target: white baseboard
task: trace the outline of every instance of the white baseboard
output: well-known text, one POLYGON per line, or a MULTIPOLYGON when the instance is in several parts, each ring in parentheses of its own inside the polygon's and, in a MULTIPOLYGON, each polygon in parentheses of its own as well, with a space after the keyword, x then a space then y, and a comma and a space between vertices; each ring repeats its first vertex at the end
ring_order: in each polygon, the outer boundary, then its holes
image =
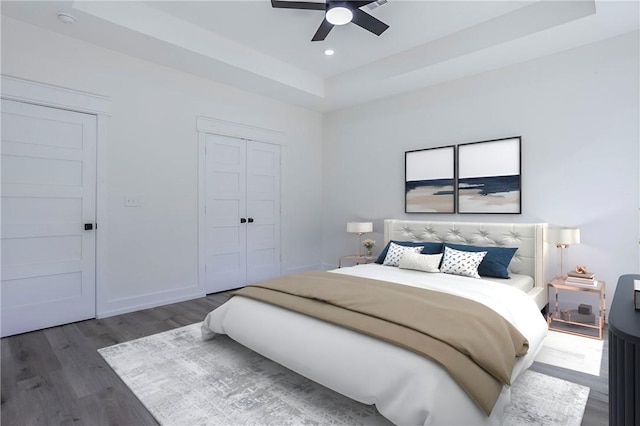
POLYGON ((320 266, 321 269, 325 271, 336 269, 338 269, 338 265, 336 264, 327 264, 325 263, 320 266))
MULTIPOLYGON (((102 307, 98 307, 96 314, 96 319, 104 318, 151 308, 207 296, 196 286, 188 288, 155 293, 107 301, 102 307)), ((331 266, 316 264, 282 270, 282 275, 298 273, 313 270, 325 270, 338 268, 335 266, 331 266)))
POLYGON ((207 296, 197 286, 177 290, 173 290, 138 296, 118 299, 106 302, 104 306, 96 314, 97 319, 103 318, 137 311, 198 298, 207 296))
POLYGON ((310 265, 299 267, 284 269, 283 267, 282 274, 283 275, 287 275, 297 273, 314 270, 324 269, 324 266, 319 264, 314 264, 316 265, 310 265))

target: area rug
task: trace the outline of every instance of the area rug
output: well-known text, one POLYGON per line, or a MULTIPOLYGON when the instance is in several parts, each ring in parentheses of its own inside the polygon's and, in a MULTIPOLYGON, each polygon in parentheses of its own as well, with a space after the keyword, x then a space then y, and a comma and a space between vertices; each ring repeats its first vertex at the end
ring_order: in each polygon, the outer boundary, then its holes
POLYGON ((535 361, 598 376, 600 375, 602 354, 604 341, 555 331, 549 331, 542 348, 535 360, 535 361))
MULTIPOLYGON (((209 341, 200 341, 200 323, 97 350, 100 354, 151 413, 161 425, 301 425, 391 425, 374 407, 356 402, 303 377, 249 350, 227 337, 220 335, 209 341)), ((509 407, 503 425, 580 425, 589 392, 589 388, 527 370, 512 387, 513 404, 509 407)))

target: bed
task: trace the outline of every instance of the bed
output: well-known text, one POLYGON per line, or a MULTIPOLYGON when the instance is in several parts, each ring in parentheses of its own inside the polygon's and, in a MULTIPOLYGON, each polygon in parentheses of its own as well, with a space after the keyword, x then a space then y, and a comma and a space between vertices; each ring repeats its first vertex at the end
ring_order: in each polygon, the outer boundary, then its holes
MULTIPOLYGON (((203 339, 211 338, 217 333, 227 334, 236 341, 302 375, 364 404, 375 404, 380 413, 397 425, 441 425, 452 424, 497 425, 501 423, 504 409, 510 402, 510 386, 502 386, 490 411, 483 410, 438 362, 415 352, 335 324, 247 297, 236 296, 206 316, 202 328, 203 339)), ((384 220, 384 242, 428 242, 518 248, 508 266, 510 279, 488 278, 477 279, 442 273, 430 273, 377 264, 361 265, 329 271, 329 276, 372 279, 470 299, 497 313, 522 334, 528 342, 527 354, 516 359, 509 377, 511 383, 532 364, 546 334, 546 323, 540 311, 546 304, 544 287, 546 250, 543 240, 545 224, 526 224, 384 220)))

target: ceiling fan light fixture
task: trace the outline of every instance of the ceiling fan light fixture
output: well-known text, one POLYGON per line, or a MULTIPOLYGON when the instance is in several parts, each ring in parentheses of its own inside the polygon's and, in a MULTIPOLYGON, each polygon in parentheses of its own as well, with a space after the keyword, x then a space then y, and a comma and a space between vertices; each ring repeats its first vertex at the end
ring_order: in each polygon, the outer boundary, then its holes
POLYGON ((334 25, 344 25, 352 21, 353 16, 353 12, 349 8, 342 6, 337 6, 330 9, 326 11, 326 20, 330 23, 334 25))

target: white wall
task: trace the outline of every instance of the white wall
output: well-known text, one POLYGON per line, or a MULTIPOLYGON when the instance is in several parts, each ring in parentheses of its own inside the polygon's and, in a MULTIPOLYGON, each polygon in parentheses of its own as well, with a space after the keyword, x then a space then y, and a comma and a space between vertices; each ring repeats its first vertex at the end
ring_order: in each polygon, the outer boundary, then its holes
POLYGON ((318 241, 321 230, 321 154, 322 114, 275 101, 176 71, 28 25, 2 16, 2 74, 107 96, 112 99, 112 116, 110 120, 107 152, 108 218, 108 300, 98 301, 98 314, 106 315, 197 296, 198 264, 197 168, 198 162, 196 116, 205 116, 285 132, 287 141, 282 150, 282 269, 284 273, 316 266, 321 263, 321 248, 318 241), (125 194, 141 198, 142 208, 124 208, 125 194))
POLYGON ((347 220, 374 220, 374 239, 382 243, 382 220, 389 217, 475 221, 540 221, 582 228, 582 244, 570 247, 568 265, 585 264, 608 282, 610 301, 618 274, 640 272, 638 249, 639 166, 638 107, 638 33, 632 34, 514 66, 357 107, 325 114, 324 125, 320 114, 238 90, 2 17, 2 74, 109 96, 113 101, 108 147, 108 299, 99 306, 100 313, 107 314, 143 307, 146 302, 191 297, 197 280, 197 141, 194 117, 201 115, 286 132, 287 144, 283 149, 282 259, 284 273, 315 267, 323 261, 326 266, 337 265, 337 257, 354 251, 354 238, 345 232, 347 220), (523 215, 406 215, 404 211, 404 151, 409 150, 512 136, 523 136, 523 215), (124 208, 124 195, 140 196, 142 208, 124 208))
MULTIPOLYGON (((610 302, 619 274, 640 272, 638 244, 639 170, 639 48, 638 32, 510 67, 459 80, 385 100, 330 113, 325 116, 323 181, 324 193, 324 263, 335 266, 339 256, 353 252, 353 237, 345 232, 347 220, 374 220, 374 234, 368 236, 378 241, 377 253, 382 245, 383 218, 405 218, 464 221, 537 222, 580 227, 582 242, 569 248, 566 265, 584 264, 607 282, 610 302), (492 215, 404 214, 404 151, 485 140, 522 135, 522 215, 492 215)), ((550 266, 557 272, 556 250, 553 246, 550 266)))

